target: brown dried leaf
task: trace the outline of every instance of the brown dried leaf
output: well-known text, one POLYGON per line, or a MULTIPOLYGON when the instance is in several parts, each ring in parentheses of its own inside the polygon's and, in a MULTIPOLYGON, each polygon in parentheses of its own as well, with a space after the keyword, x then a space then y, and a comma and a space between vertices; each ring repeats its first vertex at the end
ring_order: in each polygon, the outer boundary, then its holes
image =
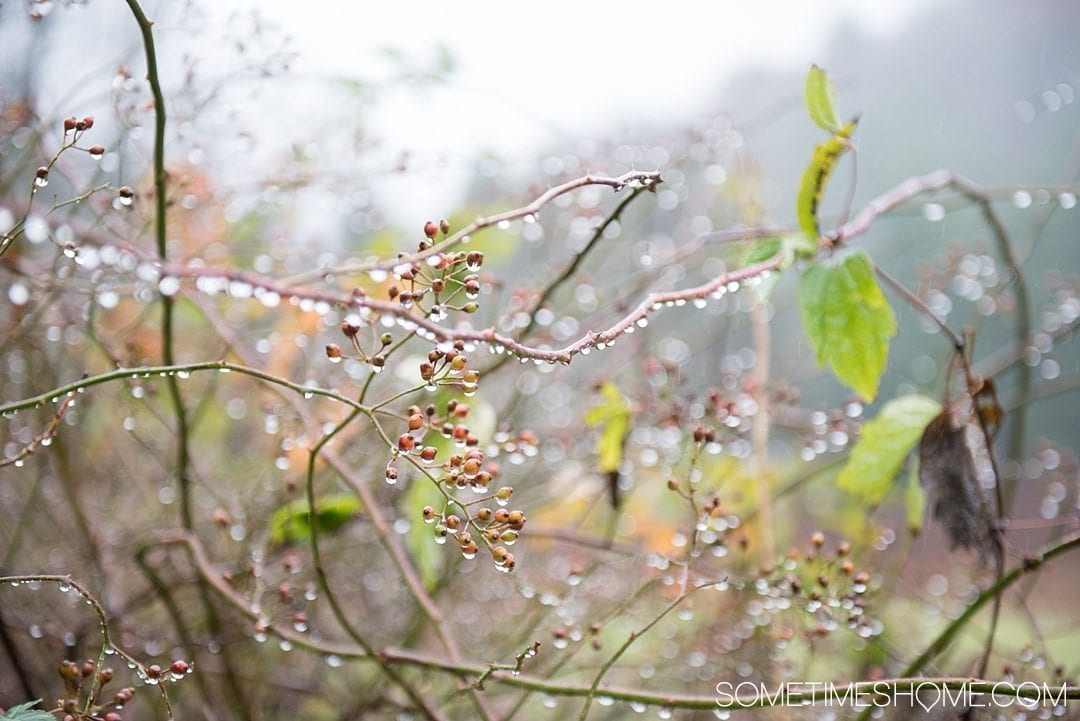
POLYGON ((919 471, 920 481, 931 501, 933 517, 944 527, 953 548, 961 547, 975 552, 986 565, 995 566, 999 559, 999 548, 994 535, 995 522, 986 493, 979 483, 975 473, 972 453, 966 439, 966 423, 955 424, 950 410, 946 409, 927 425, 919 445, 920 466, 919 471))

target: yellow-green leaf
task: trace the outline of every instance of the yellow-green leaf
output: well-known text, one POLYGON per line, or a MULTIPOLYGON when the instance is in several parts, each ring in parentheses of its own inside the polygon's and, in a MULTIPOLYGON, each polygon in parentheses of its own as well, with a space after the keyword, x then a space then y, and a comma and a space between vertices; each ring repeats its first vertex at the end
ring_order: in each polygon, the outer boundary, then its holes
MULTIPOLYGON (((941 405, 933 399, 922 395, 908 395, 889 400, 875 418, 864 425, 861 437, 837 479, 838 486, 857 497, 868 505, 875 505, 883 499, 890 489, 907 456, 917 445, 926 427, 941 411, 941 405)), ((909 506, 909 524, 914 502, 911 479, 908 479, 906 496, 909 506)), ((916 469, 913 483, 918 492, 922 492, 916 469)), ((921 524, 922 505, 918 507, 919 520, 921 524)))
POLYGON ((601 472, 617 471, 621 463, 625 437, 629 430, 631 417, 631 409, 613 383, 607 382, 599 389, 605 401, 586 412, 585 423, 591 427, 600 426, 600 434, 597 441, 598 460, 601 472))
MULTIPOLYGON (((310 539, 311 531, 311 524, 308 504, 306 499, 297 499, 276 510, 270 519, 270 541, 275 544, 294 543, 310 539)), ((315 527, 319 533, 329 533, 335 531, 357 516, 362 506, 360 501, 356 496, 349 494, 338 494, 316 499, 315 527)))
POLYGON ((839 114, 836 89, 828 75, 825 71, 816 65, 812 65, 807 76, 805 94, 805 98, 810 117, 819 127, 831 133, 835 133, 840 130, 839 114))
POLYGON ((887 363, 889 339, 896 334, 897 327, 894 315, 878 284, 868 255, 862 249, 848 254, 841 259, 818 263, 808 268, 801 279, 799 297, 803 322, 819 365, 828 364, 840 381, 852 388, 870 402, 876 397, 879 382, 887 363))
POLYGON ((925 511, 927 495, 920 482, 918 456, 911 461, 905 491, 906 514, 908 529, 914 534, 918 534, 922 528, 925 511))
POLYGON ((850 139, 855 130, 857 121, 853 121, 838 129, 835 135, 815 148, 811 162, 804 173, 797 198, 797 216, 800 227, 806 235, 815 240, 820 236, 818 212, 827 185, 840 157, 850 146, 850 139))

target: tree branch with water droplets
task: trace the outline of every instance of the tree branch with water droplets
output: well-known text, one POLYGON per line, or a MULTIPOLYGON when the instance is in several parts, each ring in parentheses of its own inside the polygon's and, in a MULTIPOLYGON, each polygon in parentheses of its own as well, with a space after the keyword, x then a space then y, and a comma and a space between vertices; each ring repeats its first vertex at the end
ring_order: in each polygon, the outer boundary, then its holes
POLYGON ((555 363, 569 363, 575 355, 588 353, 592 348, 603 349, 625 333, 632 333, 635 326, 646 324, 648 316, 666 306, 682 306, 688 302, 707 303, 709 298, 717 298, 740 289, 744 284, 753 285, 781 266, 782 260, 779 256, 764 262, 722 274, 703 284, 679 290, 649 293, 632 311, 606 329, 587 332, 577 340, 561 348, 555 349, 526 345, 494 329, 450 328, 423 317, 395 302, 375 299, 360 295, 283 285, 278 281, 250 273, 230 269, 166 264, 162 269, 163 276, 187 279, 211 278, 244 284, 260 293, 271 293, 283 298, 321 302, 340 308, 367 311, 369 321, 373 312, 395 317, 399 325, 432 341, 461 341, 488 344, 500 352, 509 352, 527 360, 555 363))
POLYGON ((391 260, 385 260, 314 270, 288 278, 289 283, 301 283, 331 275, 360 273, 381 270, 388 271, 404 263, 420 262, 467 242, 474 233, 493 226, 535 216, 558 197, 587 186, 606 186, 618 191, 628 187, 653 189, 663 181, 660 172, 631 171, 615 177, 588 174, 549 189, 524 206, 487 216, 478 217, 473 222, 426 249, 412 254, 404 254, 391 260))

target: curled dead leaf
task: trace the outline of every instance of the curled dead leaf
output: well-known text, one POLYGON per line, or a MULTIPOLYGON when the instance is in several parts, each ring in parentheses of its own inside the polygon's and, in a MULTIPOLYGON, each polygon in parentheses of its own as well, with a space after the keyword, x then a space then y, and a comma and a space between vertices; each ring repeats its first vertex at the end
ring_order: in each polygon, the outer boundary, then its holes
POLYGON ((922 436, 919 447, 919 475, 921 484, 926 490, 931 501, 933 518, 943 526, 953 548, 964 548, 975 552, 986 566, 995 566, 999 561, 1000 552, 995 536, 995 521, 987 495, 976 477, 972 453, 966 438, 966 423, 956 421, 951 410, 947 408, 928 424, 922 436))

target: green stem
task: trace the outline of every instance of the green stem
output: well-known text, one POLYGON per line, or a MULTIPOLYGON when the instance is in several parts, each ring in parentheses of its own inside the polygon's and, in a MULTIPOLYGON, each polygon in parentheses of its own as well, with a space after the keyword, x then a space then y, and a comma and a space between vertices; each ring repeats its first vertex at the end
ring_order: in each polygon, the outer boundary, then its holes
POLYGON ((258 369, 224 361, 201 361, 193 363, 118 369, 72 382, 38 395, 0 405, 0 416, 29 408, 33 408, 48 402, 59 402, 65 394, 81 392, 87 388, 116 380, 160 377, 211 370, 222 372, 235 372, 262 380, 294 391, 307 397, 318 396, 332 399, 359 410, 366 410, 362 405, 347 397, 333 391, 316 387, 300 385, 258 369))
MULTIPOLYGON (((137 0, 126 0, 128 6, 134 16, 142 37, 147 67, 147 78, 154 100, 154 130, 153 169, 155 204, 155 220, 154 231, 157 254, 162 263, 167 262, 167 179, 164 150, 167 115, 165 101, 159 76, 152 25, 137 0)), ((166 383, 176 418, 176 456, 175 469, 180 498, 181 519, 184 527, 189 530, 194 527, 192 501, 190 463, 190 426, 177 378, 173 375, 167 375, 166 383)), ((176 363, 174 349, 174 319, 175 303, 172 297, 162 293, 162 321, 161 330, 163 363, 170 366, 176 363)), ((226 653, 223 657, 225 674, 231 688, 234 710, 242 716, 248 707, 243 690, 226 653)), ((203 582, 199 589, 206 612, 209 629, 215 636, 221 632, 221 623, 214 608, 209 590, 203 582)))
POLYGON ((1067 551, 1080 546, 1080 536, 1076 536, 1045 551, 1041 554, 1025 561, 979 595, 965 611, 945 628, 923 653, 910 663, 903 673, 904 677, 916 674, 951 642, 956 635, 986 603, 1001 595, 1007 588, 1024 575, 1038 568, 1047 561, 1067 551))
MULTIPOLYGON (((328 433, 323 436, 310 451, 306 471, 306 494, 309 516, 312 520, 310 531, 310 545, 313 565, 319 585, 329 604, 332 612, 339 625, 354 642, 369 654, 377 657, 370 643, 364 638, 350 621, 332 589, 328 576, 323 565, 318 539, 318 530, 315 521, 316 515, 314 485, 315 463, 320 450, 360 414, 370 412, 361 407, 354 409, 328 433)), ((403 690, 425 716, 433 721, 441 718, 437 710, 431 707, 417 690, 394 669, 380 661, 380 666, 389 679, 403 690)), ((369 384, 365 384, 364 390, 365 394, 369 384)))

